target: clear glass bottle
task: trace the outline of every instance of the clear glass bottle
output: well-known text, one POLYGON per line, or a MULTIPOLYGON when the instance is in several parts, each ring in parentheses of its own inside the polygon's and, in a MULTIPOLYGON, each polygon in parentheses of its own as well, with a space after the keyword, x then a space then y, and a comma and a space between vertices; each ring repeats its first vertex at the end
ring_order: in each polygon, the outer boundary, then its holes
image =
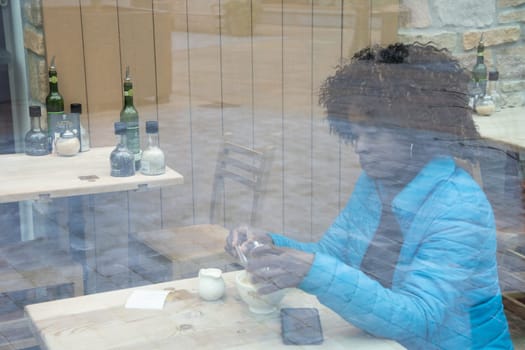
POLYGON ((49 154, 49 139, 47 134, 42 130, 41 125, 41 107, 35 105, 29 107, 29 113, 31 121, 31 129, 26 133, 25 138, 25 154, 33 156, 40 156, 49 154))
POLYGON ((158 121, 146 121, 146 131, 148 138, 148 143, 147 147, 143 152, 141 162, 141 173, 145 175, 159 175, 165 173, 165 156, 163 152, 159 147, 158 128, 158 121))
POLYGON ((77 135, 67 126, 65 130, 61 133, 59 138, 56 141, 55 145, 56 153, 60 156, 73 156, 77 154, 80 150, 80 142, 77 135))
POLYGON ((83 127, 81 119, 82 111, 82 105, 79 103, 71 103, 70 108, 70 112, 73 114, 78 114, 79 123, 80 131, 80 152, 84 152, 89 150, 90 148, 90 143, 89 132, 83 127))
POLYGON ((493 101, 491 96, 487 94, 478 100, 475 106, 475 110, 478 115, 485 116, 489 116, 493 114, 495 110, 495 106, 494 101, 493 101))
POLYGON ((141 155, 139 125, 139 117, 138 112, 133 103, 133 84, 131 79, 129 65, 126 69, 126 76, 123 85, 123 107, 120 114, 120 121, 126 123, 127 129, 127 147, 134 154, 135 160, 135 169, 140 170, 141 155))
POLYGON ((494 103, 496 112, 501 110, 502 103, 502 99, 500 94, 499 91, 499 72, 496 70, 490 70, 489 74, 488 93, 491 97, 494 103))
POLYGON ((125 122, 115 122, 114 127, 115 136, 116 134, 119 139, 117 145, 110 155, 110 166, 111 170, 110 175, 116 177, 122 177, 133 176, 135 173, 135 159, 134 155, 127 147, 127 128, 125 122))

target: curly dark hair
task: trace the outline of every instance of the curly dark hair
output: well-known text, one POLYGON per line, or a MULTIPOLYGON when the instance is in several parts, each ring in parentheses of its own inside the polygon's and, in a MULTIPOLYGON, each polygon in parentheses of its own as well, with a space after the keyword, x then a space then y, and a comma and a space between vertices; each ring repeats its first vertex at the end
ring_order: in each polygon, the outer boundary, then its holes
POLYGON ((386 47, 374 46, 360 50, 349 60, 337 67, 335 74, 327 78, 321 86, 319 102, 326 108, 331 129, 346 141, 352 138, 350 125, 354 121, 426 131, 436 134, 448 135, 448 140, 477 140, 479 136, 472 118, 472 111, 468 104, 468 86, 471 76, 446 49, 438 49, 435 45, 417 43, 409 44, 395 43, 386 47))

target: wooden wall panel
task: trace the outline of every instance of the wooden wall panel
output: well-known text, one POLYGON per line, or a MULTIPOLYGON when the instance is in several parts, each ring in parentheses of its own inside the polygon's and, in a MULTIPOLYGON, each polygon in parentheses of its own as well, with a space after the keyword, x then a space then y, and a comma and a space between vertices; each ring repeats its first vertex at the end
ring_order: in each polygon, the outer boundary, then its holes
POLYGON ((312 105, 313 101, 312 88, 312 71, 314 56, 314 41, 313 32, 314 20, 313 6, 309 5, 301 9, 295 6, 284 4, 283 9, 283 89, 283 151, 281 156, 283 167, 283 232, 297 239, 306 239, 311 230, 312 178, 312 147, 312 105), (303 18, 300 22, 296 20, 299 15, 303 18))
MULTIPOLYGON (((189 51, 190 43, 187 29, 189 25, 187 15, 188 0, 177 0, 172 8, 173 24, 174 30, 170 32, 172 58, 169 69, 164 65, 157 65, 157 75, 170 75, 173 80, 170 100, 159 103, 159 123, 161 127, 160 138, 161 146, 165 152, 167 163, 184 176, 184 184, 162 190, 163 198, 163 225, 168 226, 193 224, 194 220, 195 194, 193 187, 193 181, 194 175, 192 149, 192 120, 190 88, 190 72, 189 51)), ((156 27, 156 37, 161 29, 156 27)), ((158 1, 155 1, 155 6, 159 6, 158 1)))
POLYGON ((283 98, 284 94, 283 77, 283 45, 286 41, 281 37, 282 29, 281 21, 283 12, 280 5, 275 8, 273 15, 278 25, 273 25, 256 21, 253 30, 254 34, 252 59, 253 63, 253 106, 245 122, 252 122, 253 142, 254 146, 263 149, 267 147, 273 147, 273 162, 270 170, 267 193, 260 207, 260 218, 259 227, 276 232, 282 232, 284 228, 283 214, 284 208, 283 197, 284 191, 282 178, 284 169, 283 158, 283 98))
POLYGON ((150 119, 159 119, 161 145, 167 156, 167 163, 185 176, 185 184, 155 192, 155 209, 163 214, 149 219, 165 226, 207 222, 216 155, 224 134, 230 133, 234 141, 256 147, 274 146, 274 160, 266 202, 261 209, 266 229, 286 232, 303 239, 316 238, 328 225, 346 201, 355 180, 358 162, 351 149, 329 133, 323 110, 317 104, 319 86, 341 60, 370 43, 395 41, 397 27, 396 0, 338 0, 325 5, 312 0, 301 4, 283 1, 264 1, 262 16, 253 15, 256 20, 246 35, 233 35, 224 10, 225 0, 146 0, 93 2, 88 0, 75 1, 69 6, 56 8, 51 0, 43 0, 48 55, 57 55, 61 88, 69 104, 74 99, 86 104, 93 146, 114 145, 113 122, 117 120, 122 102, 121 87, 125 66, 130 65, 135 86, 136 104, 140 114, 142 137, 145 145, 144 122, 150 119))
MULTIPOLYGON (((64 97, 66 112, 69 112, 69 104, 78 102, 87 108, 87 96, 85 74, 84 57, 83 36, 81 22, 81 10, 78 2, 71 2, 71 4, 66 6, 54 6, 52 0, 43 0, 42 4, 45 35, 45 40, 48 66, 55 55, 55 62, 57 67, 59 83, 59 90, 64 97)), ((83 125, 88 125, 88 116, 87 113, 83 115, 83 125)))
POLYGON ((121 79, 120 45, 119 40, 119 26, 116 0, 105 1, 103 5, 98 5, 88 0, 81 0, 82 19, 85 57, 86 83, 89 117, 90 135, 93 146, 108 146, 116 144, 113 129, 113 124, 117 119, 122 104, 121 79))

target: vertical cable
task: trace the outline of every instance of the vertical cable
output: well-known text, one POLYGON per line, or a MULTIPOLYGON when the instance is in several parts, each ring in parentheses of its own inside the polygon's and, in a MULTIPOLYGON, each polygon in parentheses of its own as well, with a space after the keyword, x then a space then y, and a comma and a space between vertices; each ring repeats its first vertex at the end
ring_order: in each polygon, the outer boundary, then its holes
POLYGON ((253 4, 253 0, 250 0, 250 6, 251 34, 250 39, 251 37, 251 105, 252 127, 252 148, 255 148, 255 115, 254 100, 255 96, 254 89, 255 84, 254 83, 254 31, 253 4))
POLYGON ((314 4, 314 0, 311 0, 311 26, 310 69, 310 99, 311 97, 310 106, 310 237, 313 233, 313 214, 314 206, 313 202, 314 192, 314 128, 314 109, 313 105, 314 87, 314 72, 313 68, 314 64, 314 29, 315 25, 314 20, 314 11, 315 7, 314 4))
POLYGON ((284 96, 285 92, 284 79, 284 0, 281 0, 281 84, 282 88, 281 101, 281 143, 282 173, 282 232, 285 232, 285 165, 285 137, 284 133, 285 129, 284 110, 284 103, 285 99, 284 96))
MULTIPOLYGON (((87 73, 85 49, 84 30, 83 25, 82 4, 82 0, 79 0, 79 4, 80 20, 79 18, 81 32, 82 54, 84 73, 84 77, 86 100, 86 110, 89 110, 89 92, 87 88, 87 82, 88 80, 87 73)), ((87 115, 88 122, 87 127, 88 132, 90 129, 90 124, 89 111, 87 115)), ((91 133, 89 133, 90 138, 91 137, 91 133)))
MULTIPOLYGON (((123 67, 122 57, 123 57, 121 41, 122 40, 121 33, 120 23, 120 19, 119 0, 116 0, 116 6, 117 26, 118 40, 119 54, 120 70, 121 82, 124 80, 122 67, 123 67)), ((131 204, 130 201, 129 192, 127 192, 126 201, 127 199, 128 215, 128 234, 130 231, 130 208, 131 204)))
MULTIPOLYGON (((338 209, 341 210, 342 204, 342 176, 343 178, 342 169, 342 145, 341 138, 337 138, 338 140, 338 153, 339 151, 338 160, 338 172, 339 176, 338 181, 338 209)), ((341 0, 341 12, 340 21, 341 19, 340 28, 340 53, 339 64, 342 65, 343 63, 343 58, 344 28, 344 0, 341 0)))
MULTIPOLYGON (((159 122, 159 91, 158 84, 159 84, 158 80, 157 59, 156 34, 156 26, 155 15, 154 0, 151 4, 152 26, 153 30, 152 32, 153 46, 154 68, 155 90, 155 102, 156 118, 159 122)), ((160 222, 161 228, 164 227, 163 214, 162 186, 159 191, 160 211, 161 215, 160 216, 160 222)), ((159 137, 159 146, 161 142, 160 134, 159 137)))
POLYGON ((224 125, 224 101, 223 78, 223 57, 222 26, 222 5, 221 0, 218 1, 219 6, 218 8, 219 14, 219 64, 220 70, 219 74, 220 84, 220 96, 221 130, 221 135, 224 139, 225 134, 224 125))
POLYGON ((341 20, 340 27, 340 58, 339 62, 342 66, 343 60, 343 55, 344 57, 343 50, 344 44, 343 46, 344 40, 344 0, 341 0, 341 9, 340 22, 341 20))
POLYGON ((369 46, 372 45, 372 0, 369 0, 368 3, 368 14, 367 14, 369 18, 369 28, 368 36, 369 34, 368 44, 369 46))
POLYGON ((196 203, 195 178, 194 168, 195 168, 194 160, 193 147, 193 136, 192 103, 191 75, 191 63, 190 44, 189 21, 189 9, 188 0, 185 1, 186 15, 186 22, 187 56, 188 82, 188 100, 189 106, 188 110, 189 116, 190 147, 190 160, 191 168, 192 190, 192 210, 193 224, 195 224, 196 209, 195 207, 196 203))
POLYGON ((123 68, 122 55, 121 35, 120 22, 119 2, 119 0, 116 0, 116 7, 117 25, 118 43, 119 53, 120 71, 120 79, 121 83, 124 80, 122 66, 123 68))
MULTIPOLYGON (((219 75, 220 83, 220 99, 221 107, 220 105, 221 121, 221 129, 222 145, 224 145, 225 132, 224 127, 224 102, 223 79, 223 55, 222 28, 222 7, 221 0, 219 0, 219 5, 218 9, 219 13, 219 57, 220 77, 219 75)), ((223 225, 225 225, 226 219, 226 196, 225 185, 223 181, 223 188, 221 202, 222 200, 222 219, 223 225)), ((216 200, 213 197, 212 200, 216 200)), ((209 213, 212 215, 215 213, 209 213)), ((215 184, 216 179, 214 179, 215 184)))
MULTIPOLYGON (((156 35, 156 26, 154 2, 152 0, 151 7, 152 24, 153 32, 152 30, 153 48, 154 68, 155 90, 155 102, 156 118, 158 122, 159 116, 159 106, 158 108, 159 100, 159 96, 158 79, 157 62, 157 58, 156 35)), ((159 144, 160 142, 160 134, 159 136, 159 144)))

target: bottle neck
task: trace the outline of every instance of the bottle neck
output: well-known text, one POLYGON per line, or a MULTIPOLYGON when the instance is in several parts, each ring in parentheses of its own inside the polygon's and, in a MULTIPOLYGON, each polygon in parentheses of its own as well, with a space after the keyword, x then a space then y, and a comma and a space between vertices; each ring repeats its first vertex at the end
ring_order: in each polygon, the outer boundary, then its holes
POLYGON ((148 146, 151 147, 159 147, 159 140, 158 133, 148 133, 148 146))
POLYGON ((498 85, 498 80, 489 80, 488 83, 488 89, 491 94, 496 93, 497 93, 498 85))
POLYGON ((133 106, 134 102, 133 101, 133 96, 126 96, 125 94, 124 101, 124 106, 133 106))
POLYGON ((133 106, 133 87, 131 83, 125 81, 124 86, 123 94, 124 98, 124 106, 133 106))
POLYGON ((58 92, 58 82, 57 73, 52 71, 50 71, 49 74, 49 88, 50 92, 54 92, 54 93, 58 92))
POLYGON ((126 148, 127 140, 127 135, 124 133, 116 136, 118 136, 118 147, 121 148, 126 148))
POLYGON ((484 56, 483 52, 479 53, 478 53, 477 57, 476 64, 484 64, 484 56))
POLYGON ((37 131, 41 130, 41 124, 40 117, 32 117, 30 118, 31 128, 32 130, 37 131))

